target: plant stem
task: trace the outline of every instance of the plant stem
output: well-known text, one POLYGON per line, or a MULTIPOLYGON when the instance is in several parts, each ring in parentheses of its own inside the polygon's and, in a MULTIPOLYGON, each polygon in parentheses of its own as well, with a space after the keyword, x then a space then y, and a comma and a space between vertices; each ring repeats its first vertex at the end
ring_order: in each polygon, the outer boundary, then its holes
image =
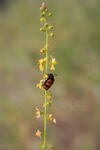
MULTIPOLYGON (((47 119, 47 92, 45 89, 45 106, 44 119, 44 149, 42 150, 46 150, 47 145, 46 142, 46 133, 47 119)), ((47 75, 48 71, 48 28, 46 28, 46 68, 45 72, 47 75)), ((45 21, 46 23, 46 19, 45 17, 45 21)))
POLYGON ((45 89, 45 106, 44 119, 44 150, 46 150, 46 126, 47 122, 46 124, 47 117, 47 113, 46 115, 47 111, 47 106, 46 105, 47 101, 47 97, 46 94, 47 96, 47 91, 45 89))
POLYGON ((46 75, 48 72, 48 29, 46 29, 46 75))

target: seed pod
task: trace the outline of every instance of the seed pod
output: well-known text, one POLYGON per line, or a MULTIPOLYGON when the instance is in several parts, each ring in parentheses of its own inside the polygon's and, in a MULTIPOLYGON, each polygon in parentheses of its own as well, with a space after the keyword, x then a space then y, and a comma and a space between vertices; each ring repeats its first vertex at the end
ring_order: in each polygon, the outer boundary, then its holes
POLYGON ((46 12, 42 12, 41 15, 43 17, 47 16, 46 15, 46 12))
POLYGON ((48 13, 48 17, 51 17, 53 15, 50 13, 48 13))
POLYGON ((47 27, 48 27, 48 23, 45 23, 44 26, 47 27))
POLYGON ((51 30, 53 29, 53 26, 49 26, 48 29, 51 30))
POLYGON ((50 32, 52 33, 49 33, 50 38, 51 37, 54 37, 54 33, 50 32))
POLYGON ((42 18, 40 20, 42 24, 44 22, 44 18, 42 18))

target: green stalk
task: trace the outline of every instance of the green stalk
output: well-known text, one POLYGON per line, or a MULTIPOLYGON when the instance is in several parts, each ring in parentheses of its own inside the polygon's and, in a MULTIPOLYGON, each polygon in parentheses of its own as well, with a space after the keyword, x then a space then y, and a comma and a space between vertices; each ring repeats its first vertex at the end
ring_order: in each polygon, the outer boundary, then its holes
MULTIPOLYGON (((46 150, 47 145, 46 142, 46 133, 47 119, 47 92, 45 89, 45 106, 44 119, 44 149, 42 150, 46 150)), ((46 28, 46 67, 45 74, 49 73, 48 72, 48 28, 46 28)), ((46 19, 45 17, 45 21, 46 23, 46 19)))
POLYGON ((47 97, 46 94, 47 96, 47 91, 45 89, 45 106, 44 119, 44 150, 46 150, 46 146, 47 148, 46 143, 46 128, 47 122, 46 124, 47 116, 46 118, 47 114, 47 106, 46 105, 47 101, 47 97))

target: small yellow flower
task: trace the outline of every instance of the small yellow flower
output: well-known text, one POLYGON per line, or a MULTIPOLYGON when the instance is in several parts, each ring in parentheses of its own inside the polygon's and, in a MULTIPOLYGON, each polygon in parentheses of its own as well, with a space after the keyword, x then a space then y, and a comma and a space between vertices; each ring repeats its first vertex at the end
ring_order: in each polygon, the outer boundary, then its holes
POLYGON ((42 132, 39 130, 36 131, 36 136, 40 137, 41 139, 42 132))
POLYGON ((55 69, 54 65, 51 65, 50 70, 55 70, 55 69))
POLYGON ((41 59, 43 58, 39 59, 40 69, 43 73, 44 67, 44 65, 46 61, 46 58, 41 59))
POLYGON ((39 81, 41 82, 37 84, 36 83, 36 87, 40 88, 41 89, 44 82, 44 79, 43 79, 39 81))
POLYGON ((57 64, 56 59, 52 57, 51 56, 52 60, 52 64, 55 64, 53 65, 57 64))
POLYGON ((41 114, 41 110, 40 112, 39 108, 36 108, 36 110, 35 115, 36 113, 36 118, 40 118, 41 114))
POLYGON ((46 53, 44 52, 46 51, 45 48, 44 48, 40 49, 41 54, 42 53, 46 53))
POLYGON ((51 56, 51 65, 50 70, 55 70, 55 69, 54 65, 58 63, 57 62, 56 59, 51 56))

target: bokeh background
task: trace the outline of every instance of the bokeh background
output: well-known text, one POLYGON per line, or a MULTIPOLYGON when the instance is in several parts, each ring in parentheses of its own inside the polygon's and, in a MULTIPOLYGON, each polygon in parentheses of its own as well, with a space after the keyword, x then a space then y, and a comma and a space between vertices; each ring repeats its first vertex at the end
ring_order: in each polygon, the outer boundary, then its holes
MULTIPOLYGON (((48 143, 54 144, 57 150, 100 150, 100 0, 47 0, 46 2, 49 9, 53 14, 52 18, 48 21, 54 26, 55 37, 49 41, 50 53, 57 58, 58 64, 56 67, 56 72, 59 76, 56 76, 56 81, 50 91, 53 95, 53 106, 49 108, 49 112, 53 113, 57 120, 57 124, 48 123, 48 143)), ((36 106, 37 107, 42 108, 42 104, 44 103, 44 98, 43 94, 36 86, 42 75, 39 69, 38 63, 38 59, 42 57, 42 56, 39 52, 45 43, 45 36, 39 31, 40 25, 40 10, 39 10, 42 0, 0 0, 0 150, 38 150, 40 149, 39 145, 40 141, 35 135, 35 131, 38 129, 43 130, 43 119, 36 120, 34 112, 36 106)))

